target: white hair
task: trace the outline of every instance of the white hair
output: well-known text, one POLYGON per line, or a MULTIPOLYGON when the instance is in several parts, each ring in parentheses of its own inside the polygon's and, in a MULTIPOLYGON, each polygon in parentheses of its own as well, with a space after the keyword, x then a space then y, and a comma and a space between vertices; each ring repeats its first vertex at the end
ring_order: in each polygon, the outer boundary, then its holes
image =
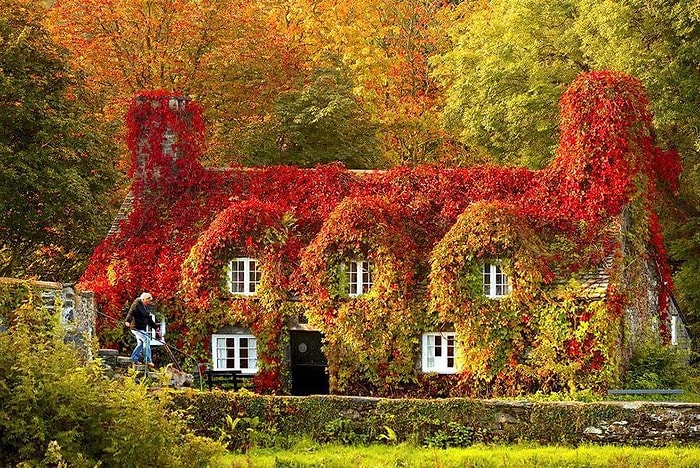
POLYGON ((153 297, 150 293, 146 292, 143 292, 140 296, 140 298, 142 301, 147 300, 152 300, 153 298, 153 297))

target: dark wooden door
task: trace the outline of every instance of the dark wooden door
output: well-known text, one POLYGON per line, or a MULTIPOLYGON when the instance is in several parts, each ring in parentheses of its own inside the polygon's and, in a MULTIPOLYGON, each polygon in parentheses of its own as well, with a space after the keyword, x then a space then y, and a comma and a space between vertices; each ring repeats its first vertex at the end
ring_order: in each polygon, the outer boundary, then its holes
POLYGON ((290 335, 291 369, 292 375, 292 395, 298 395, 329 394, 329 384, 327 370, 327 361, 322 349, 322 333, 314 331, 291 330, 290 335))

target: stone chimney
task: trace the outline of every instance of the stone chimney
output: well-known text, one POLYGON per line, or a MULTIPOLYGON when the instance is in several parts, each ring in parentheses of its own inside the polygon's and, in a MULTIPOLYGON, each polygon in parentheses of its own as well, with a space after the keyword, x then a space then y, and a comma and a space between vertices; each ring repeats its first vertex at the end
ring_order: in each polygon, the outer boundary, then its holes
POLYGON ((178 94, 162 91, 154 91, 140 94, 134 98, 127 117, 129 127, 128 142, 132 155, 132 173, 135 181, 151 192, 173 184, 189 186, 186 179, 195 176, 201 168, 199 161, 203 144, 203 127, 201 107, 186 97, 178 94))

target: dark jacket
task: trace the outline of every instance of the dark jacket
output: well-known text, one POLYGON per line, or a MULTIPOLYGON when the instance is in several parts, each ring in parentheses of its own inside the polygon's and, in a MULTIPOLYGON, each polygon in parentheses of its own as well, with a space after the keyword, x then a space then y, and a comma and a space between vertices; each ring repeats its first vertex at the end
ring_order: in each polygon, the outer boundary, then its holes
POLYGON ((149 312, 139 297, 137 298, 130 307, 127 315, 125 321, 130 323, 130 324, 133 329, 145 331, 148 325, 156 330, 158 326, 152 319, 149 312))

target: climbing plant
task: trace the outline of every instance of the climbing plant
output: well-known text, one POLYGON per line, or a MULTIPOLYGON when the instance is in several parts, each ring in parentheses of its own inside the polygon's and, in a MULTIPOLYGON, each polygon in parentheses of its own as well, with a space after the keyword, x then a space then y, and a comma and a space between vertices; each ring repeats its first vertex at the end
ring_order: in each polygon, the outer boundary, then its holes
POLYGON ((422 315, 414 298, 422 296, 417 289, 417 273, 420 256, 417 246, 406 226, 401 208, 382 197, 374 196, 359 196, 345 198, 329 216, 313 242, 304 250, 301 260, 301 270, 303 277, 303 305, 310 322, 324 333, 332 387, 337 391, 353 392, 364 386, 365 392, 387 394, 414 378, 418 346, 417 334, 421 329, 422 315), (370 291, 357 297, 349 297, 346 270, 348 261, 371 261, 373 274, 370 291))
POLYGON ((543 171, 496 167, 452 168, 425 166, 396 168, 381 172, 355 173, 335 164, 307 170, 291 167, 203 169, 197 160, 202 149, 201 108, 163 92, 142 95, 131 108, 129 139, 134 156, 134 201, 118 232, 99 245, 81 282, 95 292, 102 309, 116 317, 121 307, 144 288, 154 293, 181 343, 205 356, 208 351, 208 336, 222 326, 248 327, 258 340, 260 369, 256 382, 259 391, 285 391, 285 324, 299 315, 323 332, 333 392, 408 396, 429 388, 440 394, 516 394, 529 391, 582 388, 601 389, 618 381, 627 355, 627 331, 619 330, 624 316, 630 314, 668 334, 664 327, 672 284, 654 204, 659 188, 677 189, 678 155, 654 146, 651 118, 642 86, 632 77, 602 70, 578 76, 561 100, 562 132, 556 161, 543 171), (421 333, 452 328, 456 331, 459 375, 453 378, 418 373, 421 333), (223 281, 229 260, 240 255, 258 259, 262 281, 255 297, 232 296, 223 281), (483 297, 481 264, 496 261, 512 282, 511 294, 496 300, 483 297), (347 297, 347 262, 371 261, 374 284, 363 295, 347 297), (655 300, 649 300, 648 288, 656 289, 655 300))

